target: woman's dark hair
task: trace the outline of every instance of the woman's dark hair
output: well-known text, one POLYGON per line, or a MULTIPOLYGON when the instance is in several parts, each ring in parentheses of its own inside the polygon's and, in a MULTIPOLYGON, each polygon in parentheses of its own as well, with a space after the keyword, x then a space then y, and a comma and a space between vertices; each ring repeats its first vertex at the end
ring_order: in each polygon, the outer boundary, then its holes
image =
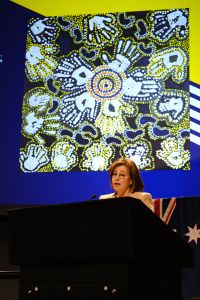
POLYGON ((138 168, 134 161, 128 158, 119 158, 113 162, 109 168, 110 179, 112 183, 112 176, 115 168, 119 166, 125 166, 128 168, 130 176, 133 182, 131 187, 133 192, 143 191, 144 187, 144 183, 143 182, 138 168))

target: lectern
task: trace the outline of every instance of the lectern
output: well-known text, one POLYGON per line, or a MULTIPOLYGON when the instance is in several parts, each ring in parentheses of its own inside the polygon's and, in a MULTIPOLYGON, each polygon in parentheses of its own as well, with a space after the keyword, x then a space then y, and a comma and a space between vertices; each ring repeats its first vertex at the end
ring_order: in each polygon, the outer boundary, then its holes
POLYGON ((139 200, 128 197, 124 198, 90 201, 53 205, 12 209, 8 210, 9 232, 10 236, 9 240, 10 262, 20 266, 20 277, 19 300, 67 300, 98 300, 109 299, 132 300, 137 299, 142 300, 151 299, 158 300, 181 299, 181 267, 192 267, 192 250, 186 242, 139 200))

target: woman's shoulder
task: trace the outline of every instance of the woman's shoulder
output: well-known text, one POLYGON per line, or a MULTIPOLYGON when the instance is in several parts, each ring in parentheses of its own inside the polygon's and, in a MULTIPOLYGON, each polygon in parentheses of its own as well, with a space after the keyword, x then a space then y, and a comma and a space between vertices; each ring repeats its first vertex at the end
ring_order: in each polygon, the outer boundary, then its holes
POLYGON ((153 201, 152 196, 150 193, 144 192, 135 192, 131 194, 131 197, 135 198, 140 200, 153 211, 154 211, 153 201))
POLYGON ((114 197, 114 193, 112 193, 108 194, 100 195, 99 199, 101 200, 102 199, 109 199, 114 197))
POLYGON ((148 199, 152 199, 152 195, 150 193, 144 192, 133 192, 131 195, 131 197, 140 199, 141 200, 148 199))

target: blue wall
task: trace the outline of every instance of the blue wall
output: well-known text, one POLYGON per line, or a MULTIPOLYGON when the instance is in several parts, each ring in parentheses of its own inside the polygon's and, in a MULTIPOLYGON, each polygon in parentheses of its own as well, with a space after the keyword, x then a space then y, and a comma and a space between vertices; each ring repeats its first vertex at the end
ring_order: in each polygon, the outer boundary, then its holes
MULTIPOLYGON (((19 158, 21 119, 21 113, 24 85, 23 87, 24 71, 24 60, 26 33, 26 25, 28 18, 37 16, 37 14, 20 6, 4 0, 0 4, 0 24, 1 36, 0 57, 3 61, 0 65, 0 101, 1 105, 0 114, 1 142, 0 150, 1 168, 0 204, 5 205, 19 205, 61 203, 67 202, 82 201, 90 199, 93 194, 99 195, 110 191, 109 177, 107 172, 79 172, 31 173, 23 173, 19 171, 19 158)), ((142 171, 142 176, 145 183, 145 190, 151 193, 154 198, 161 197, 163 198, 174 197, 195 196, 200 195, 199 172, 200 168, 200 147, 191 143, 191 171, 172 170, 154 171, 142 171)))

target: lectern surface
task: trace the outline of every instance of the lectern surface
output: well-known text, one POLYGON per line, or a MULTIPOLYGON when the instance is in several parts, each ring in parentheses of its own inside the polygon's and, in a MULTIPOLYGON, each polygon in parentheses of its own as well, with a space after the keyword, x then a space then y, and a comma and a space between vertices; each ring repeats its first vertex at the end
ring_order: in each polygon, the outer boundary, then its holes
POLYGON ((63 204, 15 209, 8 210, 8 214, 10 238, 10 242, 9 246, 11 263, 18 265, 38 263, 55 263, 83 261, 127 261, 131 260, 163 263, 167 264, 190 265, 192 260, 192 252, 187 243, 183 240, 167 225, 159 218, 139 200, 128 197, 123 198, 89 201, 63 204))

